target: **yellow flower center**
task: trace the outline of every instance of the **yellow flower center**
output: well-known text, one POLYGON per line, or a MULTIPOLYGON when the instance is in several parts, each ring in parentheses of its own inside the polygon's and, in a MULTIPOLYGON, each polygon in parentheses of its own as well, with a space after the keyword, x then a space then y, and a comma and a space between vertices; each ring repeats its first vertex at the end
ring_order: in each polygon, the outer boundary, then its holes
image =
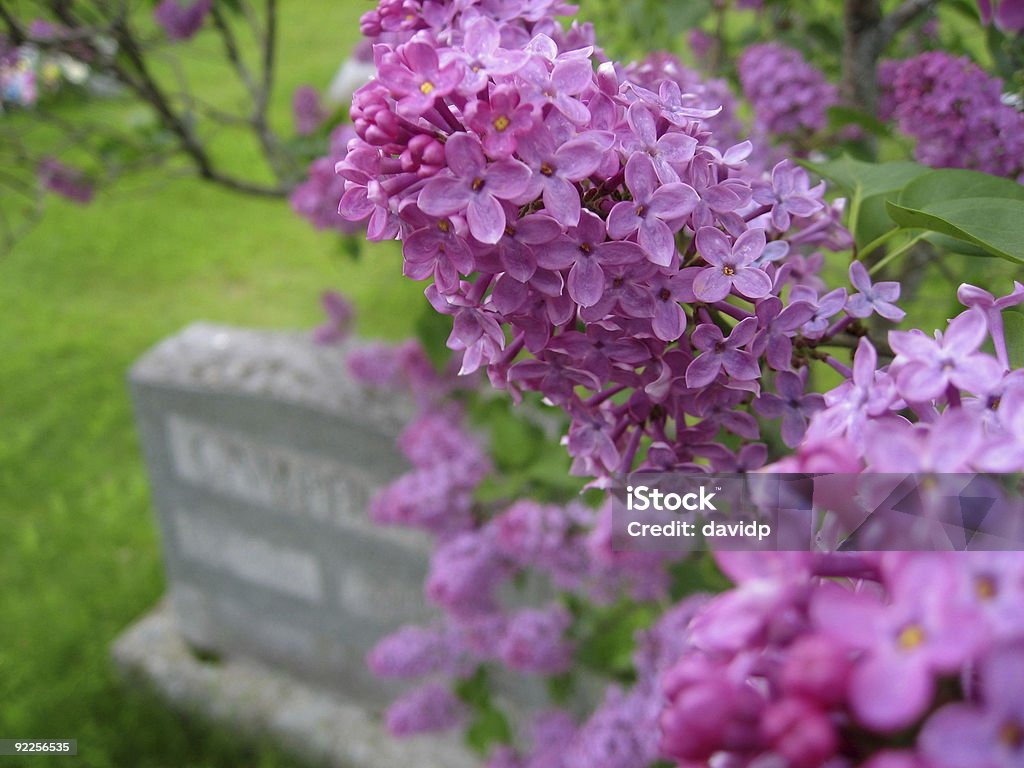
POLYGON ((1024 746, 1024 728, 1018 723, 1012 720, 1006 722, 1000 727, 997 738, 1000 742, 1014 751, 1019 750, 1024 746))
POLYGON ((438 221, 438 228, 443 232, 447 233, 450 229, 450 223, 446 220, 442 219, 438 221))
POLYGON ((420 90, 424 95, 428 95, 434 91, 435 87, 433 83, 429 81, 425 81, 420 85, 420 90))
POLYGON ((722 273, 727 276, 731 276, 735 275, 735 269, 730 266, 724 266, 722 269, 722 273))
POLYGON ((989 576, 979 576, 975 581, 975 590, 978 598, 984 601, 990 600, 996 597, 997 593, 997 588, 995 580, 989 576))
POLYGON ((922 627, 916 624, 910 624, 901 631, 897 639, 898 645, 905 650, 911 650, 921 645, 926 640, 926 635, 922 627))
POLYGON ((494 126, 497 131, 502 132, 507 129, 510 124, 510 120, 506 116, 502 115, 493 121, 494 126))

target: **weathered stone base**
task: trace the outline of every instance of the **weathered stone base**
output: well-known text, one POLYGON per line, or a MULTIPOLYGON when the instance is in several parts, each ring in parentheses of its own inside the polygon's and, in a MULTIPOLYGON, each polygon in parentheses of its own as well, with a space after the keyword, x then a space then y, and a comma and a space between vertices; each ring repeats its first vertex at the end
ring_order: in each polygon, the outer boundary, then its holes
POLYGON ((126 678, 152 686, 172 707, 215 720, 248 735, 265 735, 285 749, 314 763, 339 768, 478 768, 479 762, 453 738, 421 737, 396 741, 388 736, 377 714, 333 692, 321 689, 245 658, 226 658, 208 662, 198 659, 185 644, 170 607, 163 603, 119 636, 111 650, 116 666, 126 678))

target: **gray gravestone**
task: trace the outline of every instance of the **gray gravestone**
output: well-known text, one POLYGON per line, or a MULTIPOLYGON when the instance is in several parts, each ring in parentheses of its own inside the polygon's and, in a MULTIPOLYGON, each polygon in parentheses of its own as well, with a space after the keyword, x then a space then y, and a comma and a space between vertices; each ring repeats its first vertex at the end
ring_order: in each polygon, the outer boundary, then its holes
POLYGON ((248 657, 377 706, 400 690, 368 675, 364 654, 383 635, 402 624, 430 616, 421 592, 428 551, 426 540, 411 532, 374 526, 366 511, 371 494, 406 469, 393 441, 413 410, 404 399, 365 392, 345 371, 343 349, 316 347, 306 335, 195 324, 151 350, 131 369, 130 382, 162 537, 170 601, 182 636, 192 648, 215 655, 248 657))

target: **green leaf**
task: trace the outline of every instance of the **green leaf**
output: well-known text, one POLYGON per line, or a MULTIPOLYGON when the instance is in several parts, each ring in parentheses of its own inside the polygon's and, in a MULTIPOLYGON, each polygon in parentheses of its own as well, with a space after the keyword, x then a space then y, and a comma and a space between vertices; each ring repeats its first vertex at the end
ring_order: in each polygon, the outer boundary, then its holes
POLYGON ((844 106, 834 106, 827 109, 828 123, 830 128, 836 130, 849 125, 856 125, 876 136, 883 137, 892 134, 889 126, 874 116, 860 110, 844 106))
POLYGON ((862 248, 882 235, 894 228, 893 222, 886 209, 887 194, 877 194, 865 198, 860 205, 858 220, 856 224, 855 240, 858 248, 862 248))
POLYGON ((871 163, 857 160, 846 154, 835 160, 822 163, 814 163, 804 160, 798 161, 801 165, 831 181, 852 197, 863 199, 871 196, 888 193, 901 189, 913 179, 930 170, 926 167, 910 161, 900 161, 884 163, 871 163))
POLYGON ((512 730, 508 719, 502 711, 493 706, 489 706, 477 712, 467 729, 465 736, 467 744, 479 754, 484 755, 488 753, 493 745, 512 743, 512 730))
POLYGON ((1024 200, 1024 185, 1008 179, 976 171, 957 169, 941 169, 927 172, 910 181, 901 191, 896 201, 903 208, 922 209, 931 204, 947 200, 988 197, 1024 200))
POLYGON ((952 253, 976 257, 991 257, 990 253, 982 248, 965 241, 956 239, 952 237, 933 232, 926 235, 925 239, 941 250, 952 253))
POLYGON ((454 691, 459 698, 468 705, 475 709, 483 709, 490 706, 491 695, 488 671, 485 666, 479 665, 471 676, 457 681, 454 686, 454 691))
POLYGON ((911 208, 889 201, 886 206, 890 215, 901 227, 931 230, 983 248, 990 253, 1020 264, 1024 264, 1024 228, 1020 227, 1024 219, 1024 200, 1015 200, 998 197, 978 197, 963 199, 948 199, 935 202, 918 209, 911 208))
POLYGON ((557 705, 562 706, 569 702, 576 691, 576 677, 570 672, 565 673, 553 676, 546 679, 546 689, 553 703, 557 705))
POLYGON ((621 680, 629 680, 634 674, 632 659, 637 631, 648 628, 653 622, 656 613, 652 606, 625 602, 608 608, 599 608, 586 611, 577 622, 576 627, 579 634, 577 657, 582 664, 597 671, 615 676, 621 680))
POLYGON ((707 552, 699 552, 692 555, 688 558, 672 565, 669 569, 671 578, 670 592, 673 599, 678 601, 689 595, 702 592, 716 593, 723 592, 731 586, 729 579, 723 575, 716 565, 712 556, 707 552))

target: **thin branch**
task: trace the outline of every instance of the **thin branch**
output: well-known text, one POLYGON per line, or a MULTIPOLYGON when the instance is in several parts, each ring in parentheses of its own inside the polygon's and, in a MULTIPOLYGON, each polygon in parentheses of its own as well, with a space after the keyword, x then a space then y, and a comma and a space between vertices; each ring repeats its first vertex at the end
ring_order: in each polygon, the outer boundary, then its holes
MULTIPOLYGON (((267 19, 263 50, 263 88, 264 98, 268 100, 273 87, 273 75, 276 57, 276 0, 266 0, 266 11, 267 19)), ((266 103, 262 107, 266 109, 266 103)))
POLYGON ((876 63, 884 47, 881 35, 882 11, 880 0, 845 0, 844 21, 845 31, 844 40, 842 94, 848 104, 870 114, 875 115, 878 97, 876 71, 876 63))
POLYGON ((21 26, 17 20, 1 2, 0 4, 0 18, 2 18, 7 28, 12 42, 17 46, 24 44, 29 39, 26 30, 21 26))
POLYGON ((256 134, 268 163, 279 181, 286 181, 291 174, 288 161, 282 150, 280 142, 269 126, 267 116, 274 58, 275 11, 272 1, 268 7, 268 18, 266 31, 262 42, 262 77, 258 84, 243 58, 233 32, 221 10, 215 4, 211 10, 211 16, 223 42, 225 53, 246 89, 253 103, 252 115, 249 123, 256 134))
MULTIPOLYGON (((175 109, 170 98, 149 70, 145 57, 131 28, 126 6, 122 4, 119 13, 109 20, 109 34, 116 40, 122 61, 104 53, 91 37, 85 37, 78 43, 85 46, 98 62, 102 62, 108 72, 132 90, 143 101, 153 108, 162 123, 176 138, 181 149, 192 161, 200 177, 229 189, 255 195, 279 197, 287 195, 289 188, 283 183, 268 185, 238 178, 217 168, 207 150, 194 133, 190 125, 175 109)), ((50 0, 47 4, 55 17, 70 30, 84 30, 87 26, 71 11, 72 5, 64 0, 50 0)), ((4 19, 13 39, 28 39, 24 29, 0 1, 0 18, 4 19)), ((266 93, 256 103, 265 115, 267 100, 266 93)), ((268 31, 273 29, 272 23, 268 22, 268 31)))
POLYGON ((888 43, 896 34, 911 24, 921 15, 931 11, 938 5, 938 0, 905 0, 905 2, 891 14, 886 17, 882 25, 882 35, 884 43, 888 43))
POLYGON ((258 97, 258 90, 252 75, 242 57, 233 33, 218 5, 214 4, 210 11, 211 17, 223 43, 225 54, 238 74, 250 96, 255 102, 258 97))

